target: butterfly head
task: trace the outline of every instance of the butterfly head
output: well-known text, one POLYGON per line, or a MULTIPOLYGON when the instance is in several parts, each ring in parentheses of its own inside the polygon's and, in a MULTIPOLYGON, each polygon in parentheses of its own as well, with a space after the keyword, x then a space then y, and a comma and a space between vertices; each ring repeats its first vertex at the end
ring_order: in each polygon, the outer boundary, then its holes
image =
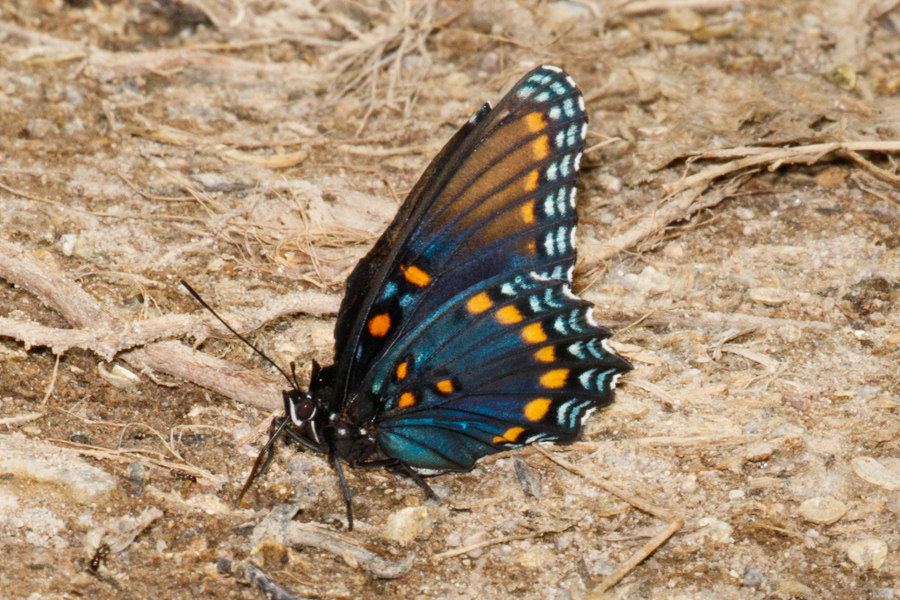
POLYGON ((321 402, 310 393, 296 388, 283 392, 285 413, 295 431, 315 444, 321 446, 322 442, 321 432, 325 424, 323 420, 326 416, 321 402))

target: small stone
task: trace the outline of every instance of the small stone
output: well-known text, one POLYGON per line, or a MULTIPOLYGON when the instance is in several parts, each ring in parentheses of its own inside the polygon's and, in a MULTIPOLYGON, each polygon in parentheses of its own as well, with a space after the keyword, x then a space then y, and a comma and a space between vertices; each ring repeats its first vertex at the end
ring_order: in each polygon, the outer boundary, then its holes
POLYGON ((665 257, 669 258, 677 259, 683 257, 685 252, 682 244, 676 242, 668 245, 664 248, 662 252, 665 257))
POLYGON ((868 570, 877 570, 883 565, 886 559, 888 550, 887 544, 883 540, 876 538, 866 538, 852 544, 848 550, 848 558, 861 568, 868 570))
MULTIPOLYGON (((486 532, 482 531, 468 536, 463 540, 461 546, 464 548, 470 547, 485 542, 490 539, 490 535, 486 532)), ((468 552, 466 555, 473 558, 478 558, 483 554, 484 550, 483 548, 478 548, 468 552)))
POLYGON ((718 520, 714 518, 704 518, 699 519, 698 524, 701 528, 696 532, 699 538, 717 545, 729 544, 733 542, 732 534, 734 530, 733 526, 723 521, 718 520))
POLYGON ((743 574, 742 583, 744 586, 753 587, 760 586, 766 583, 766 577, 761 573, 756 565, 751 563, 746 566, 743 574))
POLYGON ((822 496, 809 499, 803 502, 799 507, 798 512, 802 517, 808 521, 819 524, 832 524, 841 519, 848 510, 848 507, 842 502, 830 496, 822 496))
POLYGON ((890 345, 900 345, 900 329, 889 336, 885 339, 884 343, 890 345))
POLYGON ((735 216, 742 220, 751 220, 755 218, 755 214, 753 210, 749 208, 745 207, 738 207, 735 211, 735 216))
POLYGON ((741 499, 745 497, 745 492, 742 490, 730 490, 728 493, 729 500, 737 500, 741 499))
POLYGON ((788 295, 786 291, 779 288, 767 287, 751 288, 749 294, 750 299, 754 302, 771 306, 778 306, 785 303, 788 299, 788 295))
POLYGON ((533 546, 521 554, 516 558, 516 562, 523 567, 535 570, 543 568, 548 563, 554 559, 553 553, 548 549, 542 546, 533 546))
POLYGON ((129 480, 133 486, 132 491, 132 495, 139 495, 143 493, 144 489, 146 469, 142 463, 138 461, 136 461, 129 464, 126 469, 129 480))
MULTIPOLYGON (((281 542, 266 538, 260 541, 251 552, 251 556, 258 555, 265 559, 265 563, 280 568, 285 566, 289 561, 289 550, 287 546, 281 542)), ((259 567, 264 568, 265 564, 259 567)))
POLYGON ((539 475, 520 457, 514 457, 513 460, 514 467, 517 478, 525 494, 539 499, 541 495, 541 481, 539 475))
POLYGON ((26 133, 30 139, 42 139, 59 132, 58 128, 53 123, 46 119, 38 118, 28 122, 26 126, 26 133))
POLYGON ((393 513, 388 517, 386 526, 382 534, 384 538, 401 546, 405 546, 412 542, 416 537, 430 533, 432 520, 428 507, 424 506, 415 506, 402 509, 393 513))
POLYGON ((74 248, 78 240, 78 236, 75 234, 63 234, 60 238, 59 242, 62 251, 64 255, 68 257, 72 256, 74 248))
POLYGON ((851 462, 855 474, 866 481, 873 484, 891 491, 900 491, 900 474, 887 468, 874 458, 868 457, 856 457, 851 462))
POLYGON ((108 372, 102 363, 98 363, 98 371, 101 377, 116 388, 122 389, 128 391, 134 390, 140 379, 135 373, 115 363, 108 372))
POLYGON ((596 178, 597 185, 604 191, 610 194, 615 194, 621 191, 623 186, 622 181, 618 178, 612 175, 605 173, 601 173, 596 178))
POLYGON ((744 450, 744 459, 751 462, 758 462, 767 460, 774 454, 776 447, 771 442, 761 441, 752 444, 744 450))
POLYGON ((479 61, 478 68, 479 70, 489 74, 495 74, 499 69, 499 58, 497 54, 493 52, 486 52, 479 61))
POLYGON ((843 64, 824 74, 825 79, 834 85, 846 91, 851 91, 856 87, 857 79, 857 73, 854 67, 849 64, 843 64))

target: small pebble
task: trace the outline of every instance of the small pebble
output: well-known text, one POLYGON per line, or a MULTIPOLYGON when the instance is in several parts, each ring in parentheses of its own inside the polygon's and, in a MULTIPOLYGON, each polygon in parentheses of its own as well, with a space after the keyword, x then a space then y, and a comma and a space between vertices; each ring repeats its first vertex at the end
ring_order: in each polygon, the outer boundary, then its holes
POLYGON ((391 514, 388 518, 382 537, 401 546, 406 546, 420 535, 426 535, 430 532, 432 519, 427 506, 414 506, 401 509, 391 514))
POLYGON ((32 139, 43 139, 59 132, 58 128, 53 123, 46 119, 38 118, 28 122, 25 129, 29 138, 32 139))
POLYGON ((601 189, 609 194, 615 194, 621 191, 623 186, 622 181, 618 178, 612 175, 604 173, 597 175, 596 182, 601 189))
POLYGON ((756 462, 767 460, 775 453, 775 447, 771 442, 761 441, 752 444, 744 450, 744 457, 747 461, 756 462))
POLYGON ((497 54, 493 52, 486 52, 479 62, 478 67, 479 70, 489 74, 495 74, 499 69, 499 58, 497 54))
POLYGON ((513 462, 514 467, 517 478, 525 494, 539 499, 541 495, 541 481, 539 476, 521 457, 514 457, 513 462))
POLYGON ((144 489, 145 476, 146 470, 143 464, 136 460, 135 462, 129 463, 126 469, 127 470, 128 478, 133 487, 132 490, 132 494, 136 496, 142 494, 144 489))
POLYGON ((662 254, 667 257, 675 259, 683 257, 685 252, 683 244, 677 243, 671 243, 664 248, 662 254))
POLYGON ((60 238, 60 243, 61 249, 64 255, 68 257, 72 256, 74 248, 77 242, 78 238, 77 234, 63 234, 60 238))
POLYGON ((735 216, 742 220, 751 220, 755 218, 755 215, 752 209, 744 207, 738 207, 735 211, 735 216))
POLYGON ((534 546, 520 554, 516 559, 517 563, 526 568, 535 570, 543 568, 548 563, 554 559, 554 554, 548 549, 542 546, 534 546))
POLYGON ((748 564, 745 568, 743 573, 742 584, 749 587, 754 587, 762 585, 766 583, 766 578, 755 564, 748 564))

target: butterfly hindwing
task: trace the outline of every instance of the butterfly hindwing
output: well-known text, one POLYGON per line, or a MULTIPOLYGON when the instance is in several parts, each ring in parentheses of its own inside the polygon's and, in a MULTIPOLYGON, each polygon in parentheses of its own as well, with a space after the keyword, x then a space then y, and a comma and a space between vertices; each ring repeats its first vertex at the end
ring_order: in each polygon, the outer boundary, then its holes
POLYGON ((535 441, 566 443, 575 439, 588 412, 611 402, 615 379, 630 368, 606 343, 610 332, 592 322, 591 304, 572 295, 565 282, 533 276, 475 290, 450 304, 433 319, 415 329, 408 343, 400 344, 385 360, 401 366, 399 378, 396 368, 381 381, 384 413, 377 418, 382 450, 419 467, 436 470, 467 470, 479 458, 500 450, 535 441))

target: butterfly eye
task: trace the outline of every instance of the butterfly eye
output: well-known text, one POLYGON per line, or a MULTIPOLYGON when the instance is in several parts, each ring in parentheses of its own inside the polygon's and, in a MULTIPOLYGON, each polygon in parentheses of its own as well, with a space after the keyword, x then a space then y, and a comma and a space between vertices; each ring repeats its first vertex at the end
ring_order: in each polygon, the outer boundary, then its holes
POLYGON ((291 419, 294 424, 299 425, 303 423, 312 421, 316 415, 318 410, 318 403, 308 394, 301 397, 290 399, 291 419))

